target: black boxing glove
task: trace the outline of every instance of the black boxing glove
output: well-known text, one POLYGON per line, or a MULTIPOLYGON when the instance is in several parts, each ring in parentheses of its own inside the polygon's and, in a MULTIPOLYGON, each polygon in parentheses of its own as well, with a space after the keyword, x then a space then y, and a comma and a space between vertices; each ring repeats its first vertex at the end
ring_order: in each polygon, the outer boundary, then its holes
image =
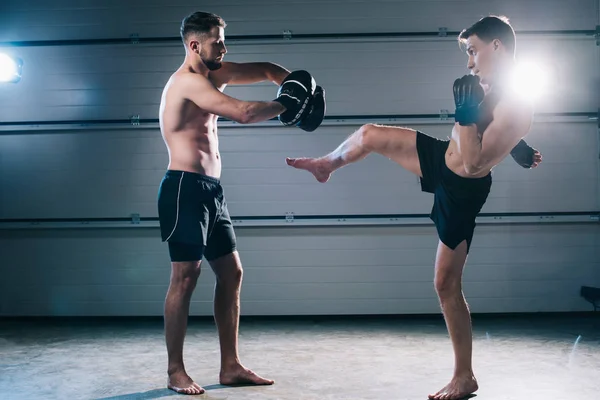
POLYGON ((304 117, 300 121, 297 126, 303 130, 309 132, 311 132, 318 128, 322 122, 324 118, 326 111, 325 91, 321 86, 317 86, 307 108, 309 110, 304 117))
POLYGON ((529 146, 522 138, 519 143, 512 149, 510 153, 512 157, 518 164, 524 168, 531 168, 534 162, 535 149, 529 146))
POLYGON ((284 79, 277 92, 278 97, 274 101, 281 103, 287 110, 279 115, 279 119, 282 124, 288 126, 297 124, 308 112, 308 106, 315 89, 316 83, 309 72, 302 70, 292 72, 284 79))
POLYGON ((455 115, 455 121, 464 126, 474 124, 478 121, 479 113, 479 104, 484 100, 484 90, 480 83, 479 77, 472 75, 466 75, 461 78, 455 80, 453 87, 455 106, 456 106, 455 115))

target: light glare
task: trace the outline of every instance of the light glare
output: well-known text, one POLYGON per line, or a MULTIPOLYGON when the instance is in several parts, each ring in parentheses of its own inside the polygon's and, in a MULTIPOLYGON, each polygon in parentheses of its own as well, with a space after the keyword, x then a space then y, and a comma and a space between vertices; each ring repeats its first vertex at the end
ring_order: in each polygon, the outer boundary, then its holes
POLYGON ((19 63, 8 55, 0 53, 0 82, 17 82, 20 78, 19 63))
POLYGON ((529 61, 521 62, 516 65, 511 78, 511 88, 513 92, 520 97, 532 101, 538 100, 540 98, 544 95, 548 85, 548 75, 546 70, 537 63, 529 61))

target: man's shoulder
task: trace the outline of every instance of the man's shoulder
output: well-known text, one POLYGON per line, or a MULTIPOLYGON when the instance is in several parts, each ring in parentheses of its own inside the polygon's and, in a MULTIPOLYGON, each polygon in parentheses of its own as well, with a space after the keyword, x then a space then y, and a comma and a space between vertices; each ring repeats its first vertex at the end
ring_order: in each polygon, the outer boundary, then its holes
POLYGON ((205 94, 216 88, 210 79, 200 74, 188 71, 180 71, 173 73, 166 88, 170 96, 180 97, 180 98, 193 101, 196 100, 205 94))
POLYGON ((173 86, 180 86, 187 87, 189 84, 194 86, 209 83, 209 80, 204 76, 200 74, 185 70, 178 70, 172 74, 170 80, 173 86))
POLYGON ((495 109, 495 118, 501 119, 506 124, 513 125, 529 125, 533 119, 534 113, 534 107, 532 102, 515 95, 506 95, 499 101, 495 109))

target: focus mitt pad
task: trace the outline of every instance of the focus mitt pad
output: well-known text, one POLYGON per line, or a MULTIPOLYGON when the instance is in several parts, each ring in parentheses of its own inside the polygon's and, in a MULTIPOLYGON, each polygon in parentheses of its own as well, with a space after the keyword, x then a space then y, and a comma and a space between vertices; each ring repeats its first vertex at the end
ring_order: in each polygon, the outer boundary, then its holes
POLYGON ((279 115, 279 119, 282 124, 288 126, 295 125, 305 116, 308 111, 308 106, 315 89, 316 83, 308 71, 299 70, 290 73, 283 81, 278 90, 277 97, 274 101, 281 103, 287 110, 279 115))
POLYGON ((304 117, 300 121, 297 126, 307 132, 311 132, 318 128, 322 122, 324 118, 326 111, 325 91, 321 86, 317 86, 311 100, 308 106, 308 111, 304 117))

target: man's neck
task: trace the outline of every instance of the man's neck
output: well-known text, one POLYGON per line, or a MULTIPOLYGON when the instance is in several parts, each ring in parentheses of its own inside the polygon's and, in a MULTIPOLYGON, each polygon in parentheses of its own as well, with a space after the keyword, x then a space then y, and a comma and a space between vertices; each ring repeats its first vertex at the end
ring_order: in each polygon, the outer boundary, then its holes
POLYGON ((196 73, 208 78, 210 70, 201 61, 189 56, 190 55, 186 55, 184 62, 185 67, 196 73))
POLYGON ((510 60, 500 67, 498 73, 492 80, 490 84, 490 91, 493 93, 502 93, 507 91, 510 87, 512 83, 513 76, 514 62, 510 60))

